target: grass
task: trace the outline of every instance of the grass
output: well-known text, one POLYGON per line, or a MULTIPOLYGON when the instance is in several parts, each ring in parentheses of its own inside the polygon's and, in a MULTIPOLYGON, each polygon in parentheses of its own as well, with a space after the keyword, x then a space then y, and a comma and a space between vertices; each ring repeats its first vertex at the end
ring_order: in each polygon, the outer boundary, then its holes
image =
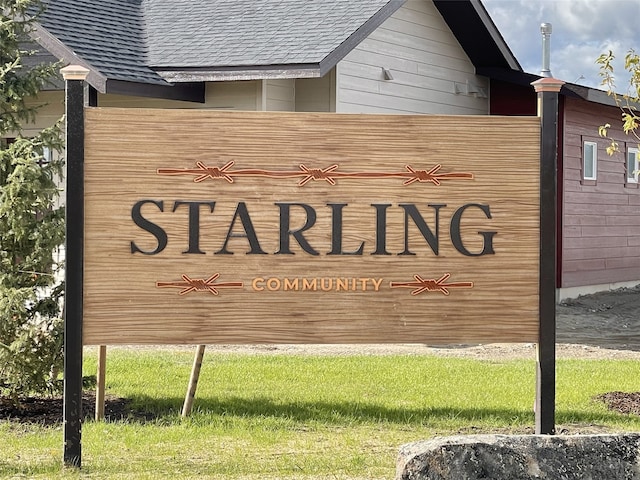
MULTIPOLYGON (((514 433, 529 432, 534 422, 532 410, 535 385, 535 362, 522 360, 498 362, 424 356, 368 356, 314 357, 275 355, 206 355, 193 414, 185 420, 179 416, 194 352, 166 350, 109 350, 106 388, 110 394, 131 398, 133 409, 149 412, 149 421, 133 417, 119 422, 85 422, 83 429, 83 467, 81 472, 61 470, 62 427, 42 427, 0 422, 0 478, 71 479, 75 478, 142 479, 168 478, 253 479, 392 479, 398 447, 403 443, 444 435, 487 432, 514 433)), ((577 431, 596 428, 602 431, 640 431, 640 418, 612 413, 591 397, 611 390, 640 391, 640 362, 616 361, 559 360, 557 371, 557 423, 577 431)), ((85 374, 95 374, 95 355, 86 355, 85 374)))

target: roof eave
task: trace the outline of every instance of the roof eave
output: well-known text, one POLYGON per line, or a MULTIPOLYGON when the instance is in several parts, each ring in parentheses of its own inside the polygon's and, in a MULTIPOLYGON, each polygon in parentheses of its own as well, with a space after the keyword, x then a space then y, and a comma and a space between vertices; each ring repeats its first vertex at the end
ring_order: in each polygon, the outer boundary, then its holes
POLYGON ((106 89, 103 93, 119 95, 124 95, 165 99, 201 103, 205 103, 205 84, 201 82, 184 83, 173 85, 163 85, 133 82, 111 79, 106 81, 106 89))
POLYGON ((499 67, 506 67, 515 71, 522 71, 522 68, 513 54, 480 0, 433 0, 434 4, 469 58, 476 68, 499 67))
POLYGON ((88 69, 87 83, 102 94, 116 94, 129 95, 204 103, 205 99, 205 84, 184 83, 180 85, 164 85, 140 82, 132 82, 109 78, 88 62, 79 56, 41 25, 37 23, 30 37, 57 58, 65 65, 73 64, 82 66, 88 69))
MULTIPOLYGON (((560 90, 560 95, 572 98, 578 98, 592 103, 596 103, 602 105, 616 107, 617 105, 614 97, 605 91, 599 89, 571 83, 565 83, 560 90)), ((532 82, 544 78, 539 75, 498 68, 480 68, 477 73, 492 79, 525 87, 530 87, 532 82)), ((533 89, 531 89, 532 94, 533 96, 533 89)))
POLYGON ((316 78, 322 76, 320 64, 293 64, 291 65, 271 65, 210 67, 166 68, 154 68, 157 74, 167 81, 176 84, 187 82, 206 82, 273 79, 316 78))
POLYGON ((511 69, 519 71, 524 71, 506 42, 480 0, 470 0, 470 2, 478 14, 487 30, 491 36, 499 50, 507 62, 511 69))
MULTIPOLYGON (((603 105, 620 108, 620 106, 616 101, 616 97, 606 91, 590 87, 586 87, 581 85, 567 83, 563 86, 563 90, 570 92, 579 97, 592 103, 597 103, 603 105)), ((629 108, 638 109, 640 108, 640 104, 629 101, 629 108)), ((619 99, 623 95, 618 95, 619 99)), ((626 100, 624 104, 626 107, 626 100)))

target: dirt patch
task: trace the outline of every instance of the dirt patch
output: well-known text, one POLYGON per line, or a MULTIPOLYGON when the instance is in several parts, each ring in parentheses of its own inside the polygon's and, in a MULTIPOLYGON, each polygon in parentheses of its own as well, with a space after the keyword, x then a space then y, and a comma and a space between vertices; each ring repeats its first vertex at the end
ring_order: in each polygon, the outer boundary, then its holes
MULTIPOLYGON (((557 358, 608 359, 640 359, 640 286, 582 296, 564 302, 557 306, 557 358)), ((402 345, 256 345, 244 346, 216 345, 207 347, 207 353, 277 354, 302 355, 383 355, 400 354, 474 358, 484 360, 535 359, 536 349, 534 344, 443 345, 406 344, 402 345)), ((51 425, 61 424, 62 420, 62 397, 48 399, 44 398, 25 398, 17 408, 5 399, 0 399, 0 420, 51 425)), ((640 392, 610 392, 598 396, 595 400, 604 402, 609 409, 626 414, 640 415, 640 392)), ((112 421, 128 418, 146 419, 145 413, 130 411, 128 399, 109 396, 105 400, 105 420, 112 421)), ((86 392, 83 398, 83 415, 87 418, 94 418, 95 398, 93 392, 86 392)), ((146 348, 186 349, 194 350, 193 346, 137 347, 146 348)), ((558 430, 573 433, 576 429, 569 426, 558 430)), ((577 433, 584 433, 582 425, 577 433)), ((92 355, 92 348, 87 352, 92 355)))
POLYGON ((633 393, 625 392, 615 391, 596 396, 595 399, 604 402, 610 410, 625 414, 640 415, 640 392, 631 392, 633 393))

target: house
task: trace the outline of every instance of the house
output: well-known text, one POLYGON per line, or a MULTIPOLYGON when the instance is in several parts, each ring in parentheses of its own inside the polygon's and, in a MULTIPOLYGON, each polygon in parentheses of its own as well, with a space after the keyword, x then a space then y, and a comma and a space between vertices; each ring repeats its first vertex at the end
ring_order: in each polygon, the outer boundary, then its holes
MULTIPOLYGON (((479 67, 520 68, 479 1, 415 0, 324 0, 320 1, 222 0, 211 2, 152 0, 95 2, 63 0, 48 0, 48 8, 34 37, 47 52, 66 63, 81 64, 90 70, 88 82, 96 92, 95 101, 102 106, 211 108, 223 109, 377 113, 489 114, 489 78, 475 73, 479 67)), ((44 96, 56 112, 61 111, 62 92, 49 92, 44 96)))
MULTIPOLYGON (((558 202, 558 259, 557 280, 559 300, 575 297, 580 294, 615 288, 635 286, 640 283, 640 205, 638 143, 622 131, 621 112, 613 98, 600 90, 568 83, 561 89, 559 101, 558 202), (607 123, 612 125, 608 135, 618 143, 620 151, 610 156, 605 152, 611 141, 598 135, 598 127, 607 123)), ((484 72, 492 77, 490 109, 491 115, 535 115, 537 101, 529 86, 538 76, 510 70, 502 69, 484 72)))
MULTIPOLYGON (((103 106, 186 108, 316 112, 502 115, 536 115, 536 96, 529 83, 541 77, 524 73, 479 0, 218 0, 214 2, 194 2, 190 0, 118 0, 99 2, 84 0, 51 0, 34 36, 46 55, 89 68, 90 103, 103 106)), ((640 242, 640 218, 636 214, 640 191, 633 167, 635 147, 616 127, 611 132, 621 145, 621 153, 610 157, 605 154, 606 140, 597 136, 598 124, 619 125, 619 112, 603 92, 567 83, 561 92, 560 103, 558 194, 558 273, 559 299, 593 290, 640 283, 640 254, 634 254, 640 242)), ((35 129, 51 123, 63 113, 63 92, 53 89, 41 95, 48 105, 42 110, 35 129)))

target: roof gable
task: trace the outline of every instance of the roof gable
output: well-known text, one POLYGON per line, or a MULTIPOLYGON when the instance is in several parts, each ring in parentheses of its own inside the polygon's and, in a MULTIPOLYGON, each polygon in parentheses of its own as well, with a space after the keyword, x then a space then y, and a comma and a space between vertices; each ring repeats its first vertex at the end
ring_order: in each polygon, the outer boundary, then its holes
POLYGON ((145 13, 148 35, 149 64, 153 67, 214 67, 299 64, 317 64, 349 38, 355 31, 370 20, 388 3, 395 3, 398 8, 402 2, 383 0, 220 0, 213 2, 195 2, 191 0, 145 0, 145 13))
POLYGON ((107 91, 107 80, 141 83, 148 85, 169 86, 166 75, 174 82, 190 81, 165 70, 210 72, 206 78, 199 76, 198 81, 219 79, 213 72, 220 69, 224 78, 229 69, 257 71, 276 68, 281 71, 288 69, 312 71, 305 76, 321 76, 362 39, 403 4, 405 0, 218 0, 205 2, 188 0, 122 0, 100 1, 78 0, 48 0, 46 12, 41 16, 36 40, 63 61, 83 64, 91 70, 89 80, 100 91, 107 91))
POLYGON ((149 40, 149 63, 162 77, 172 82, 195 81, 242 80, 270 78, 298 78, 323 76, 361 41, 404 4, 405 0, 218 0, 214 2, 194 2, 183 0, 177 2, 185 5, 185 11, 167 20, 176 3, 168 0, 145 0, 149 40))
MULTIPOLYGON (((65 63, 78 63, 90 69, 88 81, 100 92, 131 93, 172 98, 194 99, 188 82, 201 84, 195 97, 203 95, 202 81, 278 78, 321 77, 404 4, 405 0, 153 0, 47 0, 47 10, 41 18, 36 40, 65 63)), ((479 0, 432 0, 475 66, 504 67, 520 69, 479 0)))
POLYGON ((480 0, 433 0, 436 6, 465 51, 477 69, 488 68, 504 68, 518 71, 522 71, 521 67, 487 12, 480 0))

